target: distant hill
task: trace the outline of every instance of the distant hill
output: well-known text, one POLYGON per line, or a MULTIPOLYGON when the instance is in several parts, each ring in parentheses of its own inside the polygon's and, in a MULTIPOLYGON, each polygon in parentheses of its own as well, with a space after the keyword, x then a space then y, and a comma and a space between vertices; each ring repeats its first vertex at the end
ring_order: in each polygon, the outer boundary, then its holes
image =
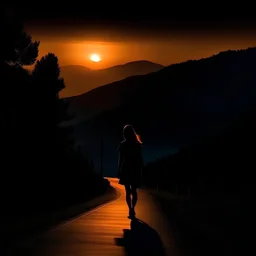
POLYGON ((256 78, 255 74, 256 60, 256 47, 245 50, 222 52, 211 57, 199 60, 193 60, 163 68, 159 71, 146 75, 129 77, 123 80, 98 88, 80 96, 70 98, 71 110, 77 111, 77 118, 74 122, 77 136, 83 146, 83 150, 95 160, 95 166, 99 163, 100 152, 99 148, 101 136, 104 140, 104 164, 107 175, 111 175, 111 170, 116 170, 116 149, 119 142, 122 138, 121 130, 124 124, 129 123, 133 124, 145 142, 144 147, 145 161, 149 162, 160 157, 174 153, 180 148, 194 143, 205 136, 211 136, 222 130, 227 126, 246 108, 248 104, 256 102, 256 78))
POLYGON ((242 195, 242 193, 248 197, 248 191, 254 189, 255 184, 254 173, 253 171, 256 167, 254 146, 256 142, 256 136, 255 132, 256 126, 256 102, 253 104, 249 104, 248 107, 231 122, 229 126, 213 136, 199 140, 195 143, 185 148, 181 148, 177 153, 148 164, 144 169, 144 181, 149 185, 156 186, 156 179, 155 174, 157 170, 159 174, 158 179, 162 189, 167 189, 173 193, 179 186, 179 192, 187 193, 188 185, 193 193, 205 194, 207 193, 216 195, 217 194, 242 195))
POLYGON ((147 61, 136 61, 104 69, 97 70, 93 70, 83 66, 74 65, 62 66, 61 69, 61 75, 65 80, 66 88, 62 92, 60 96, 66 98, 64 97, 68 97, 82 94, 97 87, 116 81, 121 80, 125 78, 130 76, 147 74, 153 72, 158 71, 164 67, 162 65, 147 61))

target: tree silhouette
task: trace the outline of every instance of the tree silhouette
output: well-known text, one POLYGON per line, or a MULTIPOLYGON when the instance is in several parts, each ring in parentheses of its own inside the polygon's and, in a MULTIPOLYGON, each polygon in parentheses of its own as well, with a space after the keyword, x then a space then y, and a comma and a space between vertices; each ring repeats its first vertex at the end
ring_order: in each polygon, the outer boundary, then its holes
POLYGON ((59 98, 59 92, 65 88, 64 79, 60 77, 60 69, 57 56, 53 53, 49 53, 36 62, 34 69, 32 73, 34 80, 40 90, 40 96, 42 100, 38 106, 38 108, 41 108, 41 112, 45 119, 52 117, 48 122, 54 120, 56 121, 52 124, 52 128, 55 126, 57 142, 57 145, 59 145, 59 150, 68 149, 72 144, 71 134, 72 132, 70 128, 61 128, 59 127, 61 123, 69 118, 67 113, 68 103, 66 100, 59 98), (55 116, 53 119, 53 109, 55 107, 55 116), (46 106, 44 105, 49 104, 46 106))
MULTIPOLYGON (((36 62, 35 66, 32 72, 32 75, 40 89, 40 94, 44 101, 47 99, 51 101, 52 107, 56 105, 56 116, 55 121, 56 119, 56 125, 58 125, 62 122, 71 118, 67 114, 68 105, 68 101, 64 100, 65 99, 60 99, 59 95, 60 91, 64 89, 65 87, 64 79, 60 77, 60 69, 57 56, 53 53, 49 53, 36 62)), ((52 110, 53 109, 49 110, 53 113, 52 110)))
MULTIPOLYGON (((37 41, 33 42, 31 36, 25 32, 21 21, 14 12, 11 13, 6 10, 4 10, 3 24, 4 22, 1 52, 2 76, 3 83, 1 85, 1 91, 2 97, 0 105, 2 115, 1 138, 1 143, 6 156, 2 158, 8 159, 9 156, 13 157, 13 146, 15 143, 19 144, 21 137, 26 137, 24 133, 23 133, 26 128, 26 122, 25 117, 29 111, 31 94, 33 93, 31 90, 31 78, 29 74, 22 66, 25 65, 30 65, 34 63, 38 55, 39 42, 37 41)), ((10 164, 12 162, 7 160, 10 164)))
POLYGON ((3 96, 0 105, 3 116, 2 122, 3 124, 1 133, 5 137, 1 140, 4 148, 8 147, 12 148, 12 141, 16 141, 20 134, 19 133, 25 126, 20 124, 27 122, 24 119, 26 114, 31 112, 27 110, 31 107, 31 94, 33 94, 33 90, 31 90, 31 77, 27 71, 21 66, 34 64, 38 55, 38 49, 40 42, 38 41, 33 41, 30 35, 25 32, 21 21, 16 14, 12 10, 8 10, 5 5, 3 24, 4 22, 1 52, 2 62, 2 78, 3 82, 1 88, 1 92, 3 96))
POLYGON ((67 185, 70 179, 70 175, 72 160, 75 154, 74 149, 75 145, 73 135, 73 129, 70 127, 62 127, 61 123, 69 118, 67 113, 68 103, 66 100, 59 98, 59 93, 65 86, 63 78, 60 77, 60 69, 57 56, 53 53, 49 53, 36 62, 35 66, 32 72, 32 76, 35 87, 37 97, 34 100, 33 105, 37 111, 37 117, 33 119, 34 126, 38 127, 36 133, 39 138, 36 143, 41 145, 40 156, 39 162, 44 162, 46 171, 45 169, 43 173, 43 177, 50 193, 52 198, 59 196, 59 192, 64 195, 63 188, 64 184, 67 185), (54 171, 50 170, 49 166, 53 166, 54 162, 54 171), (56 186, 58 186, 58 191, 56 191, 56 186))
POLYGON ((33 42, 31 36, 25 33, 21 24, 17 19, 5 19, 4 34, 2 49, 2 65, 3 69, 2 98, 0 105, 1 113, 1 124, 0 129, 2 155, 1 162, 1 176, 2 180, 1 193, 1 201, 11 213, 14 209, 29 210, 43 209, 47 210, 53 206, 57 207, 62 203, 66 205, 77 200, 85 200, 84 196, 91 197, 101 189, 107 188, 103 178, 98 176, 91 172, 87 160, 77 148, 73 135, 73 128, 62 126, 63 121, 71 118, 67 113, 68 101, 59 97, 59 92, 65 88, 64 80, 60 76, 60 69, 57 56, 52 53, 49 53, 37 61, 31 75, 23 66, 34 64, 38 55, 39 42, 33 42), (94 184, 93 192, 88 186, 84 186, 85 176, 94 184))
POLYGON ((38 49, 40 42, 38 41, 32 41, 32 37, 25 32, 22 23, 15 17, 11 18, 13 19, 8 19, 8 16, 5 16, 4 29, 4 36, 2 40, 3 58, 3 63, 16 66, 31 65, 35 62, 38 56, 38 49))
POLYGON ((31 141, 35 140, 34 135, 31 131, 33 127, 30 122, 33 106, 31 105, 33 97, 33 87, 30 74, 21 66, 26 65, 30 65, 34 63, 38 55, 39 42, 33 42, 31 36, 24 31, 22 24, 17 17, 5 15, 4 18, 3 34, 1 50, 1 65, 2 69, 1 100, 0 106, 1 112, 1 124, 0 128, 1 150, 2 154, 1 161, 1 177, 2 181, 1 202, 9 207, 13 204, 21 203, 22 205, 28 198, 26 195, 26 190, 31 191, 30 189, 35 182, 28 182, 28 180, 33 178, 30 171, 33 169, 33 173, 35 173, 35 165, 32 164, 33 158, 33 152, 37 152, 37 148, 31 147, 31 141))
POLYGON ((37 61, 34 69, 32 73, 33 76, 38 80, 39 80, 44 83, 44 87, 46 87, 47 91, 51 92, 52 96, 54 92, 56 98, 59 98, 59 92, 65 88, 64 80, 60 76, 60 68, 58 62, 58 58, 52 53, 48 53, 47 55, 43 57, 38 61, 37 61))

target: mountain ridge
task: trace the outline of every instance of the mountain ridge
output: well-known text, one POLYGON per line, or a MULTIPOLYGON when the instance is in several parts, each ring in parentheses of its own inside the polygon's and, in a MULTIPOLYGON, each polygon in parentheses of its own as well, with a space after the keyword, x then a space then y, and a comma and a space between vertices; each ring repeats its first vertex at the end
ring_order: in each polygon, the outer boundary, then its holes
MULTIPOLYGON (((76 96, 69 97, 68 99, 70 102, 70 113, 78 113, 78 119, 82 118, 86 119, 87 118, 88 111, 94 112, 95 114, 103 111, 102 107, 105 107, 104 111, 110 109, 119 105, 122 101, 124 97, 128 98, 128 95, 131 90, 130 86, 137 90, 137 94, 141 93, 141 98, 144 92, 140 92, 140 87, 145 83, 149 82, 149 86, 147 88, 148 91, 151 90, 151 85, 150 80, 154 79, 158 76, 167 76, 168 79, 176 79, 180 74, 181 79, 185 79, 180 71, 187 68, 187 66, 194 65, 195 70, 198 65, 203 65, 205 62, 207 67, 209 59, 212 61, 217 61, 221 58, 225 57, 232 54, 247 51, 256 51, 256 47, 251 47, 247 49, 223 51, 209 57, 204 58, 197 60, 190 60, 174 64, 164 67, 158 71, 143 75, 133 76, 128 77, 120 81, 115 81, 111 83, 104 85, 100 86, 80 95, 76 96), (137 77, 141 77, 141 81, 138 81, 137 77), (99 101, 95 101, 96 98, 99 101)), ((207 68, 204 68, 204 71, 208 73, 207 68)), ((188 72, 191 73, 191 77, 193 77, 193 72, 188 72)), ((161 87, 161 79, 159 85, 161 87)), ((90 113, 88 117, 91 117, 90 113)), ((164 95, 161 96, 165 97, 164 95)))
POLYGON ((66 88, 61 92, 60 97, 65 98, 75 96, 86 93, 87 92, 102 85, 121 80, 130 76, 147 74, 153 72, 157 71, 163 68, 164 66, 160 64, 147 61, 143 60, 141 61, 136 61, 130 62, 120 65, 109 67, 105 69, 90 69, 85 66, 77 65, 67 65, 61 67, 61 75, 64 79, 66 86, 66 88))
POLYGON ((146 64, 144 63, 150 64, 159 65, 159 67, 163 67, 161 68, 167 67, 161 64, 146 60, 139 60, 137 61, 132 61, 122 64, 120 64, 104 68, 98 69, 92 69, 86 66, 82 65, 71 64, 65 65, 60 66, 61 69, 64 68, 74 67, 83 68, 94 71, 99 71, 106 70, 114 68, 122 67, 127 66, 134 64, 146 64))
POLYGON ((250 103, 256 102, 256 78, 255 74, 256 58, 256 48, 249 48, 245 50, 223 52, 201 60, 194 60, 164 68, 159 71, 145 75, 131 77, 103 86, 81 96, 70 98, 71 105, 76 102, 78 107, 74 113, 78 114, 78 119, 73 123, 78 138, 86 155, 90 155, 96 163, 99 163, 99 151, 100 139, 104 139, 105 170, 111 175, 110 171, 115 169, 116 161, 115 154, 118 143, 122 138, 121 132, 124 124, 132 123, 144 142, 145 162, 151 161, 176 151, 180 148, 195 142, 200 138, 209 136, 224 129, 250 103))

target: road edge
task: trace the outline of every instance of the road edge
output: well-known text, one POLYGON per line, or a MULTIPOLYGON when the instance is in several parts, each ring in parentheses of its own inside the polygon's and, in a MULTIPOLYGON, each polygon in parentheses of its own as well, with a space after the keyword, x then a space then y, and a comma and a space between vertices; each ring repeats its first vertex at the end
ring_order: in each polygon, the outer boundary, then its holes
POLYGON ((41 218, 37 216, 33 221, 32 218, 30 223, 26 225, 28 230, 17 230, 16 235, 18 236, 11 238, 10 236, 10 242, 8 242, 7 249, 13 247, 19 246, 32 237, 36 237, 41 235, 47 232, 53 231, 59 227, 79 218, 93 211, 110 203, 119 199, 120 197, 120 193, 117 189, 110 185, 109 186, 105 193, 94 198, 86 202, 68 207, 47 215, 41 216, 41 218))

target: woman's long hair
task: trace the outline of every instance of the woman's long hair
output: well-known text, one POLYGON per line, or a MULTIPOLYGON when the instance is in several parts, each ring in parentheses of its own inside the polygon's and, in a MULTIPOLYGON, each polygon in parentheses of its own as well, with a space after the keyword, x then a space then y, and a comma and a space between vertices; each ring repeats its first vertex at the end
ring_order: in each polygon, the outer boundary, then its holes
POLYGON ((130 141, 136 141, 141 144, 142 144, 142 142, 139 135, 136 133, 132 125, 125 125, 123 129, 123 135, 125 140, 130 141))

